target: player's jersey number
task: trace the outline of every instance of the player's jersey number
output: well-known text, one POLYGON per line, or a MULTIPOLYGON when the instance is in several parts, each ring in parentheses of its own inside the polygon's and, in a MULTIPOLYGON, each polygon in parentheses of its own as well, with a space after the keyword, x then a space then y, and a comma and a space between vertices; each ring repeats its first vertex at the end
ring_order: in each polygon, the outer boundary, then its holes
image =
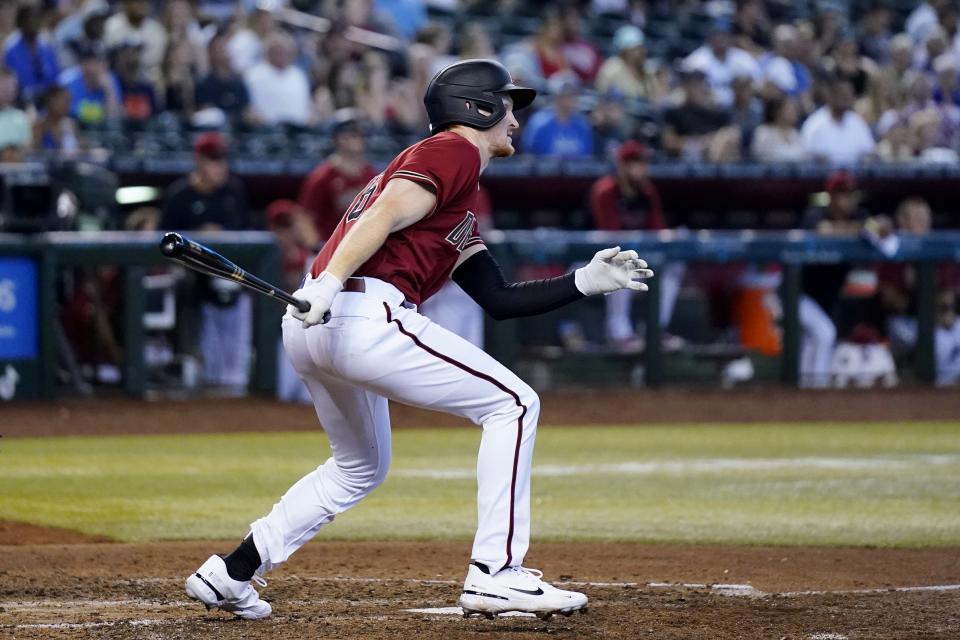
POLYGON ((359 192, 347 210, 346 217, 346 222, 351 222, 359 218, 366 209, 370 202, 372 196, 379 186, 383 174, 381 173, 374 177, 360 193, 359 192))

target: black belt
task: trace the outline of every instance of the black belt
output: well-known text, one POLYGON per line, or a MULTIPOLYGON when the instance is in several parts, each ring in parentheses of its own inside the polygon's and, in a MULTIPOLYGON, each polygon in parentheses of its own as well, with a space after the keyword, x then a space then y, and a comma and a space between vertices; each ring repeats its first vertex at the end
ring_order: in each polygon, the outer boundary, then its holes
MULTIPOLYGON (((366 292, 366 287, 365 280, 360 277, 348 277, 344 283, 343 290, 347 292, 364 293, 366 292)), ((402 307, 410 309, 416 308, 416 305, 406 300, 401 303, 402 307)))

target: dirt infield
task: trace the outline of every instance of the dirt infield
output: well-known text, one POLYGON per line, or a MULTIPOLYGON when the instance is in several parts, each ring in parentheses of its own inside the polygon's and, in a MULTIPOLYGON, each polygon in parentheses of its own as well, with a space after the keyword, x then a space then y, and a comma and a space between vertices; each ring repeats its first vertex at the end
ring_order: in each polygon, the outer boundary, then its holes
MULTIPOLYGON (((771 388, 762 390, 735 390, 731 391, 676 389, 613 392, 607 391, 559 392, 543 393, 541 423, 547 425, 777 422, 802 421, 868 421, 955 420, 960 418, 960 395, 954 390, 906 389, 855 391, 799 391, 771 388)), ((317 429, 317 421, 313 408, 261 399, 225 400, 200 400, 184 402, 148 402, 121 398, 105 400, 64 400, 0 405, 0 437, 178 433, 287 430, 296 431, 317 429)), ((461 424, 458 418, 444 414, 419 410, 391 403, 391 416, 396 429, 461 424)))
POLYGON ((317 540, 303 548, 290 564, 272 573, 263 595, 275 605, 272 619, 256 622, 239 621, 221 612, 208 612, 185 598, 181 580, 211 552, 227 550, 233 543, 83 544, 0 546, 0 638, 363 638, 373 640, 473 638, 788 638, 792 639, 887 638, 957 639, 960 625, 960 549, 915 550, 684 547, 611 544, 535 544, 528 563, 590 595, 589 613, 545 622, 529 617, 505 617, 492 621, 439 613, 412 613, 409 609, 444 609, 456 604, 468 543, 336 543, 317 540), (897 591, 893 587, 942 587, 897 591))

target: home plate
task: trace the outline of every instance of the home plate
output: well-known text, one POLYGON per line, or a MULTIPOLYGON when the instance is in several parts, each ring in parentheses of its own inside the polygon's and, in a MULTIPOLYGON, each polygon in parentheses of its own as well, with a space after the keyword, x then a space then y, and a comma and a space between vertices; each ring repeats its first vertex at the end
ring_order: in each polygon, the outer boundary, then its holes
MULTIPOLYGON (((406 612, 427 614, 432 615, 452 615, 463 616, 463 610, 459 607, 441 607, 439 608, 407 609, 406 612)), ((537 617, 532 613, 512 611, 498 614, 498 617, 537 617)))

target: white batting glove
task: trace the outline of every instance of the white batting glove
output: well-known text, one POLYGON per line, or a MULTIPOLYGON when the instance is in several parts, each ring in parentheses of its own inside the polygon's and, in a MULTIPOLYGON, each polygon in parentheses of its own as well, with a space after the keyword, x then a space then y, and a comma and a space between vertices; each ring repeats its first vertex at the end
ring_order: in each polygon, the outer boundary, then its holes
POLYGON ((647 268, 647 263, 633 250, 621 251, 619 247, 612 247, 597 252, 589 264, 575 271, 575 283, 578 290, 586 296, 604 293, 608 293, 622 289, 630 289, 636 291, 647 291, 649 286, 639 280, 654 276, 653 271, 647 268))
POLYGON ((329 318, 328 313, 335 297, 343 289, 343 284, 339 279, 328 272, 324 271, 316 279, 308 275, 302 287, 291 294, 296 298, 310 303, 310 309, 306 312, 302 312, 292 305, 287 305, 287 311, 290 316, 302 321, 304 329, 315 325, 325 323, 329 318))

